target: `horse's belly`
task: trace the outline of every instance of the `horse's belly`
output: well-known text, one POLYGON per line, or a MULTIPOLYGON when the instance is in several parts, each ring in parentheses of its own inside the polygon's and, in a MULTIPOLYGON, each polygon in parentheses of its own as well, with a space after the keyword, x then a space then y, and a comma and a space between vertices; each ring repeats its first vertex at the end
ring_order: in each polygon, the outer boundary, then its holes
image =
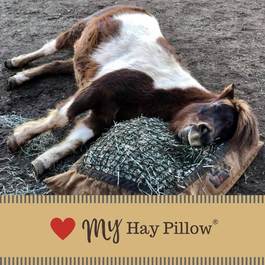
POLYGON ((112 38, 105 42, 101 43, 97 49, 92 53, 92 58, 99 66, 98 71, 92 80, 95 80, 111 72, 122 69, 137 70, 146 74, 154 80, 154 88, 165 89, 169 89, 178 87, 183 89, 194 86, 197 87, 201 87, 199 83, 186 71, 181 67, 178 61, 159 44, 158 39, 163 36, 160 30, 158 23, 155 18, 144 14, 122 14, 124 15, 115 16, 116 19, 121 21, 121 29, 119 35, 112 38))

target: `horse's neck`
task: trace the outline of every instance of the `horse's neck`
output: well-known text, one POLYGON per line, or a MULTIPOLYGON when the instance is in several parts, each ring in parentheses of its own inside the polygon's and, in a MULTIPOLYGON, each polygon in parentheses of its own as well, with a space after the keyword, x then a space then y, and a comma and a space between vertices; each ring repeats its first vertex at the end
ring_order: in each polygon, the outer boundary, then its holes
POLYGON ((157 110, 157 115, 166 120, 171 119, 173 115, 187 106, 194 103, 203 103, 208 102, 216 98, 216 94, 213 93, 207 90, 203 90, 195 87, 184 89, 177 88, 165 90, 163 89, 159 89, 154 91, 154 96, 149 105, 150 106, 150 110, 156 112, 157 110))

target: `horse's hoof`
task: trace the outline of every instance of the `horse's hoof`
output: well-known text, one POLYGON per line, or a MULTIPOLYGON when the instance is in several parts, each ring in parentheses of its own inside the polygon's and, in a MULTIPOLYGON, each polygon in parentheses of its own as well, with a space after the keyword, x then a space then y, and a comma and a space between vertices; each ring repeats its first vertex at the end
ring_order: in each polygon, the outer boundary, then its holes
POLYGON ((15 89, 17 85, 16 78, 15 77, 11 77, 8 79, 8 83, 7 90, 9 91, 15 89))
POLYGON ((38 176, 38 177, 42 175, 46 169, 42 161, 37 159, 31 162, 31 163, 33 167, 33 170, 36 176, 38 176))
POLYGON ((7 142, 8 149, 12 152, 16 152, 19 148, 19 146, 14 135, 12 135, 8 137, 7 142))
POLYGON ((12 63, 12 61, 13 60, 9 59, 5 61, 4 64, 6 68, 11 69, 16 68, 12 63))

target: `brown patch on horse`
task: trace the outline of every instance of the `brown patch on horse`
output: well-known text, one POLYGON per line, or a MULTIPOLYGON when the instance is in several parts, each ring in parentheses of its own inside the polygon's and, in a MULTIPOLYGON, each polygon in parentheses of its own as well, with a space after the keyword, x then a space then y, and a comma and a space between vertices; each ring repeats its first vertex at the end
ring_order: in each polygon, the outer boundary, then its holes
POLYGON ((75 42, 79 39, 82 33, 85 28, 87 23, 83 21, 78 21, 80 22, 75 23, 70 29, 66 31, 61 33, 56 39, 56 49, 58 50, 66 48, 71 48, 73 47, 75 42))
POLYGON ((230 142, 232 146, 231 148, 237 150, 242 151, 243 149, 247 149, 258 144, 259 138, 259 136, 258 123, 254 114, 252 110, 248 104, 243 100, 233 100, 231 101, 238 112, 238 118, 237 127, 235 132, 230 142))
POLYGON ((74 60, 76 80, 77 80, 79 88, 83 89, 82 88, 88 84, 95 75, 97 71, 99 66, 91 57, 92 53, 98 46, 102 42, 106 41, 111 38, 119 34, 120 26, 120 22, 110 17, 102 17, 98 18, 96 17, 89 22, 83 32, 82 35, 75 45, 75 53, 74 60))
POLYGON ((180 61, 179 60, 179 59, 176 54, 176 50, 175 50, 174 46, 171 45, 165 38, 161 37, 160 37, 157 39, 157 43, 166 51, 170 54, 174 56, 176 60, 180 61))
POLYGON ((93 117, 89 121, 94 130, 99 131, 103 128, 107 128, 115 121, 125 120, 144 115, 148 117, 158 117, 166 121, 171 121, 175 114, 186 106, 194 102, 204 102, 212 100, 215 94, 195 88, 184 89, 172 89, 168 90, 160 89, 154 89, 153 79, 149 76, 141 71, 125 69, 121 69, 107 74, 96 80, 88 87, 76 93, 75 100, 70 107, 67 114, 70 120, 74 119, 78 115, 91 109, 93 117))
POLYGON ((88 110, 92 110, 95 115, 102 118, 99 120, 112 121, 115 117, 114 113, 117 113, 117 108, 123 109, 125 117, 133 106, 136 115, 137 115, 139 106, 143 105, 143 101, 146 96, 151 94, 153 87, 153 79, 144 73, 134 70, 122 69, 107 74, 95 80, 92 84, 76 93, 75 100, 69 109, 67 114, 70 120, 72 119, 81 113, 88 110))

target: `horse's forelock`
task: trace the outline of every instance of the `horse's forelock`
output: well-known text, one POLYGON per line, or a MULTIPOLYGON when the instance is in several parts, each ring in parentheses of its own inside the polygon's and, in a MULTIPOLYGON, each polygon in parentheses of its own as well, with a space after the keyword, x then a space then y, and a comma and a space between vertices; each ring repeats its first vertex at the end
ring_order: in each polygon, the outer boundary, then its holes
POLYGON ((254 114, 252 110, 248 104, 243 100, 234 100, 230 101, 232 102, 238 113, 238 118, 237 127, 235 132, 230 142, 232 146, 230 146, 234 149, 239 149, 241 152, 244 148, 248 148, 257 145, 258 143, 259 138, 258 123, 254 114))

